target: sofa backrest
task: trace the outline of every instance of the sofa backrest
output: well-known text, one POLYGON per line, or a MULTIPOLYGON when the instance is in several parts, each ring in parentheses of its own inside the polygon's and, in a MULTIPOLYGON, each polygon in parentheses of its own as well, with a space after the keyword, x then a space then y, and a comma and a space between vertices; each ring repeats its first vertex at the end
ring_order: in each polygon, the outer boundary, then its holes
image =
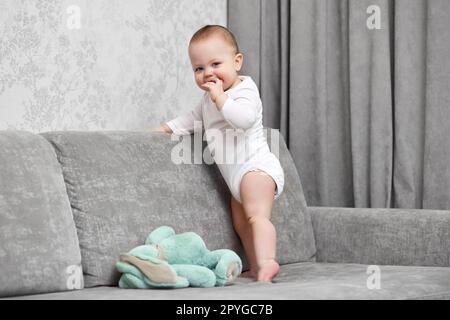
MULTIPOLYGON (((237 251, 245 263, 245 256, 238 238, 232 227, 230 203, 230 193, 216 165, 198 164, 174 164, 172 155, 180 150, 181 141, 172 141, 170 135, 157 133, 116 131, 100 132, 51 132, 42 134, 55 148, 62 170, 79 238, 86 287, 101 285, 116 285, 119 277, 114 265, 120 254, 144 243, 149 232, 162 225, 172 226, 177 232, 193 231, 202 236, 209 250, 227 248, 237 251)), ((273 207, 273 221, 278 233, 277 258, 281 264, 312 260, 315 253, 315 247, 311 221, 307 211, 300 181, 293 162, 281 135, 278 135, 280 160, 285 172, 285 189, 273 207)), ((207 145, 203 141, 202 150, 207 145)))
POLYGON ((75 227, 63 177, 54 149, 43 137, 22 131, 0 131, 0 297, 77 289, 81 289, 83 285, 80 251, 75 227))

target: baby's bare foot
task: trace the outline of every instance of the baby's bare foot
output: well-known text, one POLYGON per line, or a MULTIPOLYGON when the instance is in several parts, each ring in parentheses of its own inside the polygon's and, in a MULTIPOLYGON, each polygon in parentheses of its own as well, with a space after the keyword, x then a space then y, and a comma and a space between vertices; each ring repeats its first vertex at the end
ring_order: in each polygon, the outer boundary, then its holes
POLYGON ((279 265, 275 260, 271 259, 263 263, 258 271, 257 276, 257 281, 269 282, 273 281, 271 280, 276 277, 279 272, 280 267, 279 266, 279 265))

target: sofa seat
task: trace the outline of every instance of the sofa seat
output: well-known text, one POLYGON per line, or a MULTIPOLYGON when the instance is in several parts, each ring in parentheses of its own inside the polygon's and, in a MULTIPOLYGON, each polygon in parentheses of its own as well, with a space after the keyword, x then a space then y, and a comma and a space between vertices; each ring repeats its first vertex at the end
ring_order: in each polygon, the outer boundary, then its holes
POLYGON ((144 242, 149 232, 162 225, 175 226, 177 232, 194 231, 200 235, 211 250, 225 248, 234 250, 242 257, 245 271, 245 255, 230 218, 230 195, 217 167, 213 165, 174 164, 171 153, 186 142, 186 151, 193 147, 190 140, 174 141, 166 135, 137 132, 52 132, 36 135, 28 132, 0 131, 0 195, 0 296, 12 299, 73 299, 244 300, 297 299, 450 299, 450 210, 310 207, 306 203, 300 178, 282 136, 270 133, 269 145, 279 146, 279 158, 285 173, 285 189, 272 210, 273 222, 277 230, 277 259, 282 266, 280 274, 273 283, 259 283, 242 278, 225 288, 161 290, 125 290, 116 287, 120 277, 115 265, 119 255, 144 242), (367 272, 370 265, 380 266, 380 288, 369 288, 375 275, 367 272))
POLYGON ((442 267, 394 266, 380 266, 380 289, 368 289, 367 280, 370 275, 366 273, 368 265, 358 264, 324 263, 305 262, 282 265, 279 275, 274 283, 259 283, 246 278, 238 278, 234 284, 221 288, 190 288, 171 290, 135 290, 104 286, 65 292, 14 297, 10 299, 54 299, 58 300, 75 299, 117 299, 121 300, 132 299, 136 300, 145 299, 168 300, 239 300, 306 299, 310 300, 321 299, 353 300, 366 299, 450 299, 450 268, 442 267))

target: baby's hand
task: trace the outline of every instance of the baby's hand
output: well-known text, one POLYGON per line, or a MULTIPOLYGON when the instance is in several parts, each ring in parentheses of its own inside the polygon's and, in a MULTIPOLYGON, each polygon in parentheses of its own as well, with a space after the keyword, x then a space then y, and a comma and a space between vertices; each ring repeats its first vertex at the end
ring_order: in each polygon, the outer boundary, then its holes
POLYGON ((218 97, 219 97, 224 94, 223 85, 223 81, 219 79, 215 79, 207 82, 201 86, 205 91, 208 91, 212 101, 215 103, 218 97))
POLYGON ((155 132, 170 133, 168 134, 173 133, 172 129, 171 128, 166 125, 168 124, 164 124, 157 128, 144 129, 144 131, 151 132, 155 132))

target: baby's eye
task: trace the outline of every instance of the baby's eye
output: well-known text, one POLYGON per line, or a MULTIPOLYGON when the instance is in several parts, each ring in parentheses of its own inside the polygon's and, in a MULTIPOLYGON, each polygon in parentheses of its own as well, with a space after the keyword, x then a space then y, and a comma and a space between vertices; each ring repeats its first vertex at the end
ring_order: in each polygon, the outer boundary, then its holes
POLYGON ((194 72, 198 72, 204 69, 200 67, 198 67, 194 69, 194 72))
POLYGON ((222 63, 218 62, 215 62, 217 63, 213 63, 212 65, 213 67, 217 67, 222 63))

